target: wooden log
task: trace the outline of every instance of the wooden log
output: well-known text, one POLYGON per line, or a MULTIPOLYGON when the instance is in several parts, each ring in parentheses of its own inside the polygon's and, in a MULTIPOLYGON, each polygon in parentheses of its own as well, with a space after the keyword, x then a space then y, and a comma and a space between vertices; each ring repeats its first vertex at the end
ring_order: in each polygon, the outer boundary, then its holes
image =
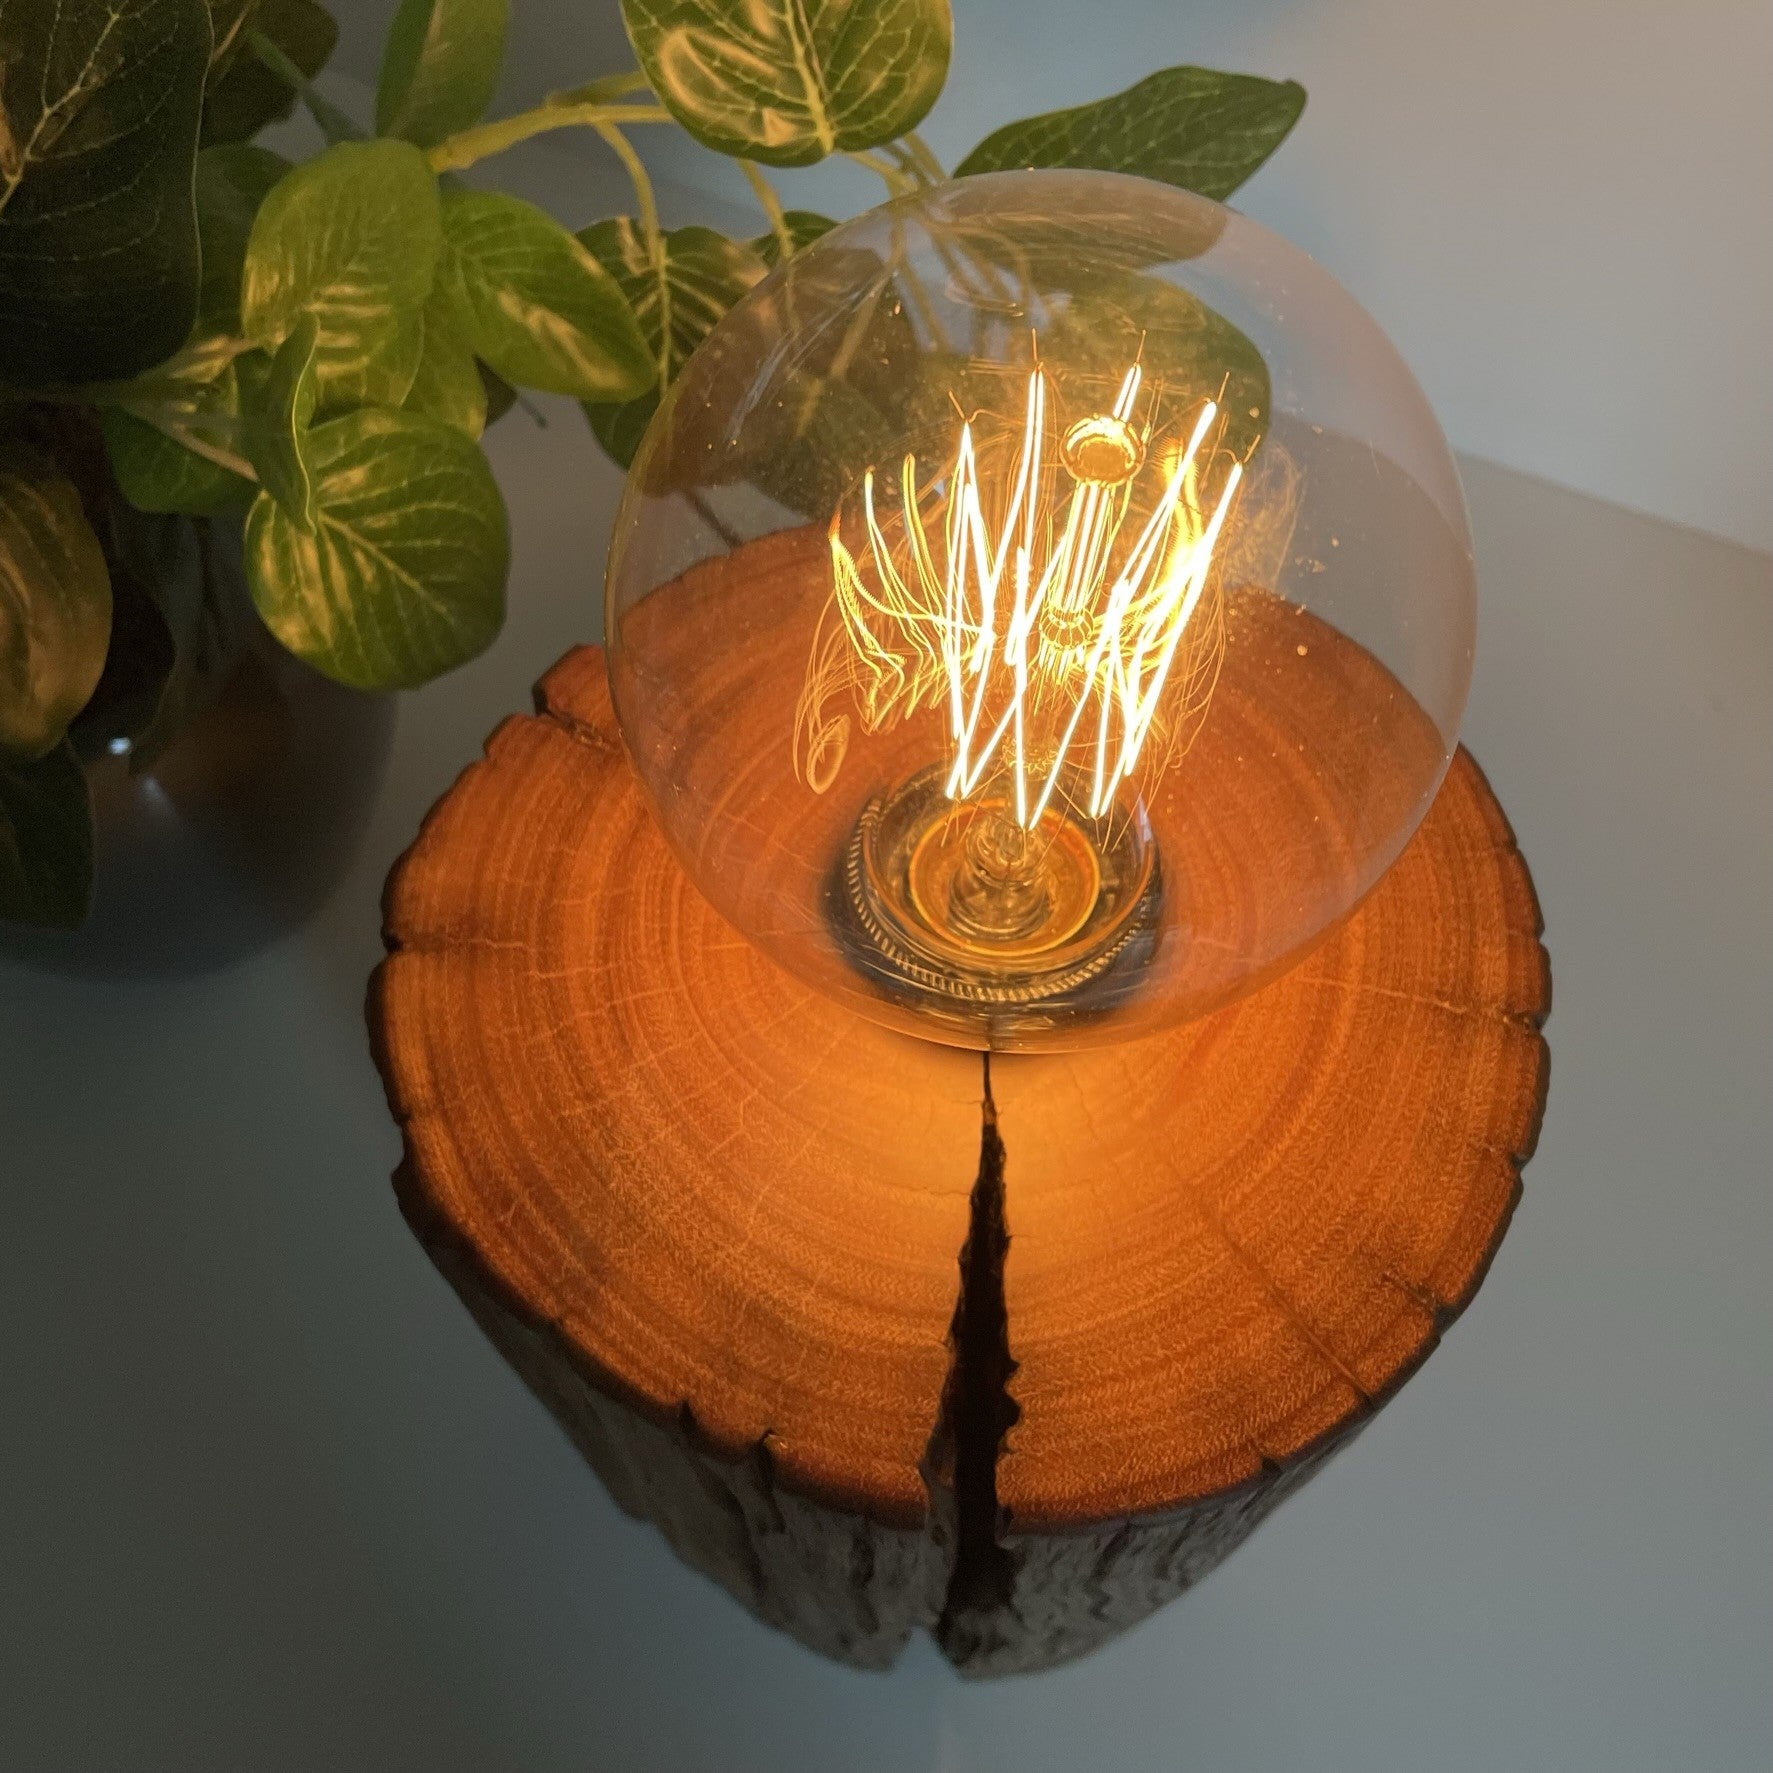
MULTIPOLYGON (((886 1666, 919 1626, 969 1675, 1038 1669, 1084 1652, 1190 1585, 1353 1433, 1417 1366, 1475 1291, 1510 1217, 1544 1106, 1549 976, 1530 879, 1498 805, 1462 751, 1423 827, 1362 907, 1305 960, 1249 997, 1185 1027, 1086 1053, 987 1059, 882 1030, 779 971, 711 911, 677 866, 647 812, 614 727, 599 650, 565 658, 433 812, 387 887, 385 960, 370 989, 371 1039, 406 1146, 395 1188, 414 1231, 489 1334, 571 1435, 616 1499, 757 1614, 818 1650, 862 1666, 886 1666)), ((1238 649, 1254 672, 1242 691, 1229 659, 1211 721, 1232 731, 1273 695, 1272 658, 1304 658, 1287 605, 1238 649)), ((1325 696, 1364 667, 1313 630, 1325 696)), ((1258 801, 1295 813, 1301 790, 1278 780, 1258 801)))

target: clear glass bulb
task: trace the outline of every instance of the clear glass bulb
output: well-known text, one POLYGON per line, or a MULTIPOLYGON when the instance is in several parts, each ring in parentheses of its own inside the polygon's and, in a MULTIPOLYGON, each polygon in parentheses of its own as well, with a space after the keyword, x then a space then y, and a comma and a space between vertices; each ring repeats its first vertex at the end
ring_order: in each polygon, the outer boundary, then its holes
POLYGON ((1418 825, 1449 762, 1470 676, 1476 595, 1462 496, 1449 451, 1417 384, 1370 317, 1307 255, 1231 210, 1163 185, 1101 172, 1041 171, 970 178, 891 203, 838 228, 789 260, 721 321, 665 398, 634 461, 606 575, 606 638, 614 703, 637 773, 687 874, 728 921, 793 974, 877 1020, 953 1044, 1000 1049, 1066 1048, 1134 1035, 1227 1003, 1293 963, 1368 892, 1418 825))

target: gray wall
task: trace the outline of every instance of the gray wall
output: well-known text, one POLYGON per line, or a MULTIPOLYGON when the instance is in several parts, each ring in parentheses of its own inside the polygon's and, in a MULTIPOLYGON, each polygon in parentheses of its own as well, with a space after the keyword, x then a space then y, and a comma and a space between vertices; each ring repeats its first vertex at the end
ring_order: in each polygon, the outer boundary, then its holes
MULTIPOLYGON (((1239 196, 1239 206, 1308 247, 1371 308, 1414 366, 1456 446, 1588 492, 1767 549, 1773 537, 1773 11, 1764 0, 1494 0, 1483 6, 1424 5, 1410 0, 1218 0, 1185 9, 1165 0, 958 0, 952 79, 925 133, 950 164, 1000 121, 1115 91, 1157 66, 1187 61, 1303 80, 1312 98, 1294 138, 1239 196)), ((504 104, 631 63, 614 0, 516 0, 504 104)), ((647 155, 677 184, 743 200, 743 182, 663 129, 645 134, 647 155)), ((393 0, 350 0, 339 67, 371 79, 393 0)), ((847 169, 788 176, 801 200, 847 212, 877 199, 874 181, 847 169)))

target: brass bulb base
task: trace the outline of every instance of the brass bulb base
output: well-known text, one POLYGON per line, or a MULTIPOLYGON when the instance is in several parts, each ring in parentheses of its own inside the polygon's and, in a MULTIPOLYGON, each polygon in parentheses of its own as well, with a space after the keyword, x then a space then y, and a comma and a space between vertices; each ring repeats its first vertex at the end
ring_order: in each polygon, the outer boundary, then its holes
POLYGON ((1111 1008, 1134 990, 1155 926, 1161 888, 1156 853, 1141 819, 1118 804, 1101 820, 1083 820, 1052 805, 1032 829, 1021 829, 1007 800, 989 794, 964 802, 947 798, 944 771, 935 767, 866 804, 842 856, 832 892, 832 923, 853 966, 889 994, 940 1016, 944 1007, 980 1006, 1082 1016, 1111 1008))

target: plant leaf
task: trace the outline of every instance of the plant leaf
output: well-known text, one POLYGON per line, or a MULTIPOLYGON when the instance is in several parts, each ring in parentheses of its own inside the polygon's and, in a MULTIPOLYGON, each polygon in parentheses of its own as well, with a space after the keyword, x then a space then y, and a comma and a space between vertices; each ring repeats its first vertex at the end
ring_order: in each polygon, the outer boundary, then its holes
POLYGON ((297 97, 329 144, 367 139, 370 133, 325 96, 314 83, 277 43, 260 31, 249 32, 247 46, 252 56, 297 97))
POLYGON ((239 332, 242 273, 253 221, 268 191, 291 169, 291 163, 276 153, 251 143, 226 143, 205 148, 197 155, 195 192, 202 265, 198 326, 222 333, 239 332))
POLYGON ((652 385, 657 372, 636 318, 618 283, 585 246, 544 212, 518 199, 492 192, 453 190, 444 196, 445 270, 458 321, 476 354, 513 384, 598 400, 627 400, 652 385))
POLYGON ((1267 429, 1271 396, 1268 368, 1254 342, 1197 296, 1153 274, 1089 266, 1074 278, 1068 303, 1042 335, 1043 349, 1075 375, 1095 375, 1099 389, 1112 388, 1139 357, 1161 369, 1162 402, 1172 410, 1191 408, 1201 399, 1214 399, 1222 416, 1216 446, 1239 458, 1247 458, 1267 429))
MULTIPOLYGON (((103 407, 99 416, 112 469, 124 498, 138 512, 160 514, 208 515, 245 502, 252 492, 251 483, 229 469, 189 449, 150 422, 121 407, 103 407)), ((201 435, 219 420, 231 425, 238 412, 237 376, 231 366, 193 401, 191 412, 201 435)))
POLYGON ((320 425, 307 437, 317 519, 313 534, 303 533, 268 493, 256 498, 247 520, 245 558, 253 602, 270 630, 290 651, 341 682, 362 688, 416 686, 484 651, 502 625, 509 550, 507 519, 499 492, 477 444, 442 423, 406 413, 368 408, 320 425))
POLYGON ((748 481, 788 507, 822 520, 865 463, 884 461, 915 429, 924 382, 936 374, 927 336, 921 338, 890 262, 868 248, 847 248, 827 242, 818 251, 795 255, 770 275, 699 349, 691 408, 680 410, 691 389, 682 377, 665 398, 674 422, 656 425, 631 467, 653 493, 748 481), (784 336, 796 339, 791 362, 771 381, 770 399, 746 407, 756 392, 759 358, 784 336), (805 328, 807 314, 841 315, 841 323, 805 328), (743 426, 731 427, 728 416, 744 407, 748 415, 743 426))
POLYGON ((625 470, 631 466, 661 398, 656 389, 625 403, 581 403, 594 436, 606 455, 618 466, 625 470))
POLYGON ((621 465, 627 467, 663 390, 721 317, 768 273, 766 263, 753 248, 699 225, 663 232, 664 261, 655 267, 643 232, 630 217, 599 221, 577 236, 614 278, 631 306, 659 373, 657 386, 627 403, 585 403, 586 414, 601 445, 621 465))
POLYGON ((94 847, 90 795, 85 774, 65 738, 45 755, 29 762, 0 756, 0 919, 67 928, 77 927, 84 919, 91 901, 94 847))
POLYGON ((232 0, 211 0, 217 13, 218 39, 226 31, 228 44, 213 69, 203 107, 202 144, 245 141, 270 123, 290 117, 296 104, 297 92, 253 54, 246 42, 249 31, 257 31, 274 43, 304 76, 311 79, 326 65, 337 43, 337 25, 318 0, 250 0, 243 6, 232 0))
POLYGON ((375 100, 377 134, 397 136, 427 148, 478 121, 490 103, 502 66, 507 20, 507 0, 403 0, 388 33, 375 100))
POLYGON ((504 416, 516 404, 517 392, 513 387, 486 364, 476 359, 476 368, 481 380, 486 408, 486 424, 491 425, 504 416))
POLYGON ((306 312, 317 321, 316 377, 321 406, 400 405, 414 379, 423 345, 422 311, 433 284, 442 239, 437 184, 419 149, 403 141, 337 144, 287 175, 266 196, 253 223, 244 268, 240 310, 245 335, 273 352, 306 312))
MULTIPOLYGON (((798 252, 837 225, 835 221, 817 213, 791 208, 783 214, 794 252, 798 252)), ((780 244, 773 229, 750 240, 751 249, 772 269, 782 260, 780 244)))
POLYGON ((957 166, 955 176, 1032 167, 1075 167, 1128 173, 1163 181, 1217 200, 1226 198, 1267 160, 1295 124, 1307 99, 1301 85, 1184 66, 1159 71, 1111 98, 1010 123, 990 134, 957 166))
POLYGON ((487 388, 472 349, 461 330, 453 304, 440 279, 423 313, 424 341, 418 371, 404 403, 404 409, 436 418, 476 440, 482 433, 488 418, 487 388))
MULTIPOLYGON (((133 380, 96 389, 100 425, 114 477, 128 504, 140 512, 202 515, 245 501, 252 488, 243 466, 232 469, 204 453, 200 445, 235 456, 243 374, 265 361, 262 352, 241 353, 237 341, 220 335, 198 336, 178 355, 133 380)), ((109 487, 87 489, 88 504, 108 498, 109 487)))
POLYGON ((896 138, 919 123, 939 95, 947 73, 952 33, 948 0, 621 0, 626 29, 651 87, 676 120, 696 139, 718 152, 779 166, 808 165, 835 151, 864 149, 896 138))
POLYGON ((313 484, 305 456, 306 436, 317 402, 315 365, 318 328, 312 313, 302 317, 273 356, 262 393, 242 429, 242 444, 266 493, 273 497, 300 530, 311 534, 315 520, 313 484))
POLYGON ((21 444, 0 446, 0 749, 40 758, 60 741, 68 724, 90 697, 103 668, 111 621, 111 585, 102 550, 86 518, 77 489, 48 457, 21 444))
POLYGON ((106 0, 62 0, 54 6, 0 0, 0 380, 20 385, 124 378, 172 354, 183 342, 196 315, 199 263, 192 185, 198 115, 212 38, 205 0, 138 0, 127 8, 106 0))
POLYGON ((665 385, 675 378, 683 364, 725 313, 767 274, 767 267, 753 247, 697 225, 662 232, 663 260, 654 265, 645 236, 632 218, 620 217, 599 222, 581 231, 578 237, 616 281, 629 302, 665 385))

